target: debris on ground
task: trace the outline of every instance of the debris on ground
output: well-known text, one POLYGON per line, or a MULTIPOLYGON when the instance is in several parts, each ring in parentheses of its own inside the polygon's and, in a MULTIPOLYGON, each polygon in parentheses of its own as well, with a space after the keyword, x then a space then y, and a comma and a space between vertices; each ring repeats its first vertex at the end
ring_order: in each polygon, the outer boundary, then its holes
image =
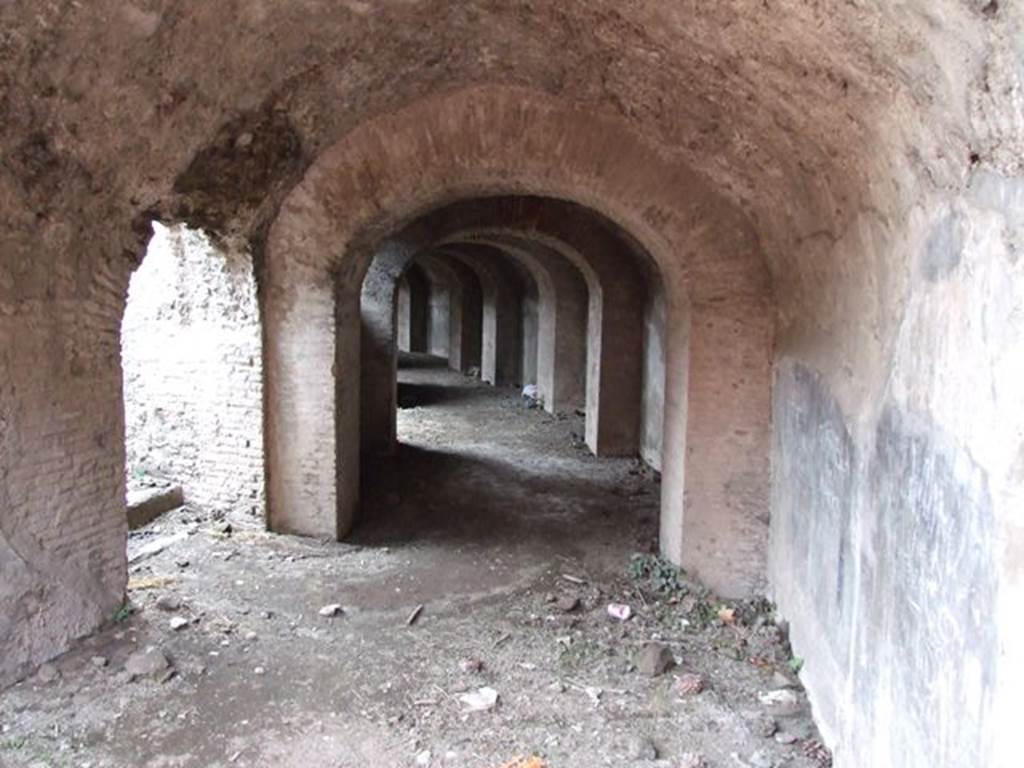
POLYGON ((150 645, 145 649, 132 654, 125 663, 124 670, 130 680, 146 677, 162 682, 170 677, 174 673, 170 661, 160 649, 150 645))
POLYGON ((475 691, 459 695, 458 699, 464 706, 468 712, 487 711, 494 709, 499 698, 498 693, 494 688, 484 686, 475 691))
POLYGON ((527 384, 522 389, 521 393, 522 397, 526 402, 528 408, 537 408, 541 407, 542 403, 539 392, 538 386, 535 384, 527 384))
POLYGON ((182 606, 181 600, 177 595, 170 593, 166 593, 159 596, 154 604, 158 609, 169 612, 174 612, 180 610, 182 606))
POLYGON ((693 673, 683 673, 677 677, 677 686, 680 696, 685 697, 693 696, 701 693, 705 687, 705 683, 704 679, 701 675, 693 673))
POLYGON ((580 599, 575 596, 563 596, 557 600, 556 604, 559 610, 565 613, 569 613, 573 612, 580 607, 580 599))
POLYGON ((529 757, 518 757, 506 763, 502 764, 499 768, 546 768, 545 763, 538 757, 533 756, 529 757))
POLYGON ((618 603, 610 603, 607 608, 607 612, 609 616, 623 622, 629 620, 632 615, 632 610, 629 605, 618 603))
POLYGON ((636 666, 639 673, 649 677, 656 677, 663 674, 674 665, 675 661, 671 650, 665 645, 659 642, 650 642, 642 646, 636 657, 636 666))
POLYGON ((334 617, 343 613, 343 606, 340 604, 334 603, 323 606, 318 612, 320 616, 327 617, 334 617))
POLYGON ((41 683, 45 684, 52 683, 61 677, 60 673, 56 666, 50 663, 45 663, 40 666, 36 674, 36 679, 41 683))
POLYGON ((174 577, 168 576, 149 576, 145 577, 135 577, 129 578, 127 586, 127 591, 140 591, 164 588, 175 581, 174 577))
POLYGON ((802 703, 799 695, 791 689, 776 689, 759 695, 759 700, 771 716, 778 717, 789 717, 799 714, 802 708, 802 703))
POLYGON ((833 761, 832 753, 826 746, 816 739, 811 738, 805 741, 802 748, 803 754, 814 761, 818 768, 831 768, 833 761))
POLYGON ((639 761, 653 761, 659 758, 659 753, 657 748, 652 739, 646 736, 633 734, 628 739, 626 749, 627 757, 632 760, 639 761))

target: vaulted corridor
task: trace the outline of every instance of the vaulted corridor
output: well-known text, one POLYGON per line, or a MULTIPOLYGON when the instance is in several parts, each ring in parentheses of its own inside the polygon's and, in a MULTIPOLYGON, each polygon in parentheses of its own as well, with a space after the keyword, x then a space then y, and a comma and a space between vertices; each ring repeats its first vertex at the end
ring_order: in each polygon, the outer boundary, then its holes
POLYGON ((9 0, 0 4, 0 764, 60 763, 89 752, 98 766, 331 764, 501 767, 578 768, 666 752, 672 768, 779 767, 788 759, 838 768, 1019 768, 1017 725, 1024 700, 1024 399, 1024 4, 1011 0, 499 0, 223 0, 9 0), (484 670, 453 678, 483 625, 484 670), (559 684, 588 704, 566 721, 553 716, 559 684), (502 700, 468 713, 460 696, 493 686, 502 700), (227 723, 251 730, 232 749, 211 735, 227 723), (557 613, 557 588, 579 586, 582 605, 557 613), (661 674, 633 679, 638 646, 661 674), (423 616, 405 622, 411 595, 422 595, 423 616), (265 634, 253 616, 289 615, 265 634), (682 682, 692 657, 702 685, 682 682), (188 706, 157 705, 169 690, 188 706))

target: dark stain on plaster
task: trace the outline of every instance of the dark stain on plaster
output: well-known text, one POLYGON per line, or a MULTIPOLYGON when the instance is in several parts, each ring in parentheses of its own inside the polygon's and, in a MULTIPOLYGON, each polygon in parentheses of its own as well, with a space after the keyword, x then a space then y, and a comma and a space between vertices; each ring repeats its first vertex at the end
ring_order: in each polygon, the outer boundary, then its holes
POLYGON ((222 126, 214 140, 195 155, 188 167, 175 181, 173 190, 184 198, 178 214, 193 223, 217 231, 228 230, 230 222, 246 210, 256 209, 298 178, 304 166, 302 142, 287 113, 269 107, 260 111, 244 114, 222 126))
POLYGON ((955 212, 949 212, 933 224, 926 241, 921 263, 921 272, 928 281, 936 282, 949 276, 960 265, 965 242, 965 224, 962 214, 955 212))
MULTIPOLYGON (((998 654, 997 623, 992 613, 997 595, 998 580, 995 551, 995 519, 986 475, 970 456, 937 426, 890 404, 885 408, 876 429, 875 448, 867 471, 875 519, 868 546, 874 556, 865 561, 862 586, 866 614, 861 624, 855 681, 857 699, 869 705, 883 688, 892 691, 903 716, 892 722, 891 747, 894 764, 969 765, 960 759, 970 755, 970 765, 988 765, 984 723, 995 683, 998 654), (935 721, 937 711, 956 709, 956 724, 935 721), (942 737, 923 742, 918 735, 939 731, 942 737), (981 700, 972 700, 969 691, 981 690, 981 700), (907 753, 924 747, 930 754, 907 753)), ((865 711, 865 722, 871 722, 871 712, 865 711)))
POLYGON ((846 651, 842 639, 851 619, 849 602, 853 573, 852 566, 851 533, 856 463, 855 446, 841 409, 818 372, 797 362, 779 365, 776 384, 776 455, 782 457, 784 470, 789 481, 782 519, 776 521, 776 529, 782 534, 786 557, 796 565, 797 574, 823 624, 836 629, 828 639, 835 655, 840 656, 846 651))

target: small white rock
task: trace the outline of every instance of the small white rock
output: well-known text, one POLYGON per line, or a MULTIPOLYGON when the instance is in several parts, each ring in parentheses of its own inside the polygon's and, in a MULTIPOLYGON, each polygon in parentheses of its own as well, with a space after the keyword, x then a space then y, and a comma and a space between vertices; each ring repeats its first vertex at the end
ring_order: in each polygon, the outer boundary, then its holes
POLYGON ((334 603, 336 604, 329 604, 323 607, 319 611, 319 615, 326 617, 331 617, 339 615, 344 612, 341 604, 334 603))
POLYGON ((183 629, 189 625, 189 621, 184 618, 179 616, 175 616, 170 619, 170 625, 171 629, 176 631, 183 629))

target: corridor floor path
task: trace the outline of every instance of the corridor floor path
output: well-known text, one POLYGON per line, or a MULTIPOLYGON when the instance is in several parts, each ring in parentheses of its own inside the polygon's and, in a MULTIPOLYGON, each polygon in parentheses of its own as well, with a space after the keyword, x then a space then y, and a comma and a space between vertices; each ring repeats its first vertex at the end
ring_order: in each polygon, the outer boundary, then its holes
POLYGON ((452 766, 498 768, 517 756, 537 755, 550 768, 604 766, 825 766, 786 645, 763 600, 724 604, 650 554, 657 528, 658 489, 655 474, 635 460, 594 459, 581 444, 582 417, 550 415, 529 405, 514 391, 492 389, 421 356, 407 358, 400 377, 399 452, 389 459, 366 462, 363 519, 351 542, 337 543, 268 535, 255 520, 184 507, 131 535, 129 605, 104 629, 32 677, 0 694, 0 766, 278 766, 327 767, 452 766), (609 616, 611 603, 630 606, 627 622, 609 616))

